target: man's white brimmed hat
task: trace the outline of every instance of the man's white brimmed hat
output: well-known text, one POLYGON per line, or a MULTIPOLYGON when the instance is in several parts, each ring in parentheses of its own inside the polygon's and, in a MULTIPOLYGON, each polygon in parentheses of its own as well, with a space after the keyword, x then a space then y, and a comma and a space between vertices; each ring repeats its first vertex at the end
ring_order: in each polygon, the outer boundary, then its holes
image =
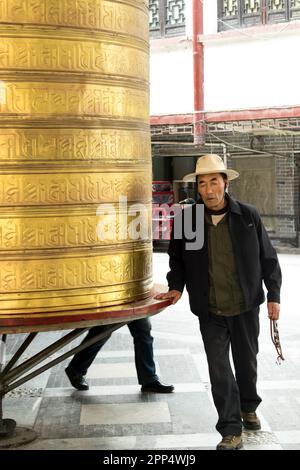
POLYGON ((183 181, 188 182, 196 182, 196 176, 217 173, 222 173, 227 174, 228 180, 232 180, 238 177, 239 173, 236 171, 231 169, 227 169, 222 159, 219 155, 215 154, 208 154, 202 156, 198 158, 196 165, 196 169, 194 173, 191 173, 184 176, 183 181))

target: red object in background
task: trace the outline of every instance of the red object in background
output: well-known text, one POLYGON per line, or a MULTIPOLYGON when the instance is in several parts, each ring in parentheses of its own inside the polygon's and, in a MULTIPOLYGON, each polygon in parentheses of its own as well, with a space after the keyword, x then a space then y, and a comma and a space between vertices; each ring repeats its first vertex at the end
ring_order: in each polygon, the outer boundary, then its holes
POLYGON ((172 227, 172 216, 170 216, 170 208, 174 203, 174 195, 172 183, 173 182, 165 180, 167 181, 152 181, 152 201, 153 205, 152 210, 152 232, 153 240, 170 240, 171 231, 172 227))

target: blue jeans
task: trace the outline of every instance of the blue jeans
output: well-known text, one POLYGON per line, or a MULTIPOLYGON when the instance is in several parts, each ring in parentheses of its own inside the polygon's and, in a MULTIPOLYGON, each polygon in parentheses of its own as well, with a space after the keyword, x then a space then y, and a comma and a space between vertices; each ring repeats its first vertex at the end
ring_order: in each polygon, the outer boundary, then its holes
MULTIPOLYGON (((127 325, 133 338, 134 342, 135 363, 139 385, 145 385, 158 380, 158 376, 156 374, 156 369, 153 356, 153 338, 151 335, 151 324, 149 318, 142 318, 144 319, 135 320, 127 325)), ((88 369, 105 343, 107 342, 111 335, 110 335, 83 350, 75 354, 68 366, 69 369, 74 373, 86 375, 88 369)), ((91 328, 81 344, 105 330, 106 326, 97 326, 91 328)))

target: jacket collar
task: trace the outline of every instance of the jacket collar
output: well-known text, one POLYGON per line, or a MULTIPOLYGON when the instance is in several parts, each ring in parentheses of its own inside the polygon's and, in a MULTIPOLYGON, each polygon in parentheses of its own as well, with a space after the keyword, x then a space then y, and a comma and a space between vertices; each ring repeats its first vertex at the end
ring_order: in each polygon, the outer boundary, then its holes
POLYGON ((236 200, 232 197, 227 194, 226 193, 226 197, 228 201, 230 210, 233 213, 235 213, 239 215, 242 215, 242 213, 240 205, 237 200, 236 200))

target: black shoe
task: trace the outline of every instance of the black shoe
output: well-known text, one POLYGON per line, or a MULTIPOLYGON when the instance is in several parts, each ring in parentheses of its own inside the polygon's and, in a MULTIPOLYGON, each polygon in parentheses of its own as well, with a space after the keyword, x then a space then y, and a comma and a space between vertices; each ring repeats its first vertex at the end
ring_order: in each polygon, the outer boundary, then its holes
POLYGON ((172 393, 174 390, 174 386, 161 383, 159 380, 156 380, 156 381, 146 384, 147 385, 142 385, 141 390, 141 392, 162 393, 172 393))
POLYGON ((85 379, 85 378, 82 374, 78 373, 74 373, 74 372, 67 368, 66 367, 65 372, 66 374, 69 379, 72 386, 78 390, 83 391, 89 390, 89 386, 85 379))

